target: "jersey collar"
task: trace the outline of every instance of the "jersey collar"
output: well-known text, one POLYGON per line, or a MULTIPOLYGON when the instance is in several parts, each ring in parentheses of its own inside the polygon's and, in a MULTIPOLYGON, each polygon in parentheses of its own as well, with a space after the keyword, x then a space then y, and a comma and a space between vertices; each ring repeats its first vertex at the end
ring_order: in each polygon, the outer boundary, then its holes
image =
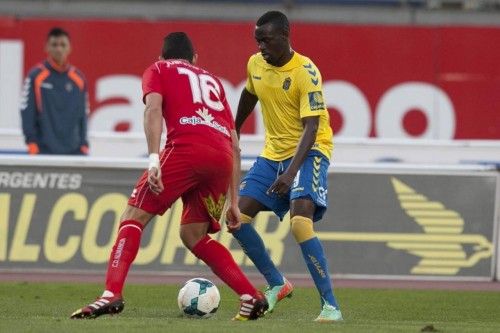
POLYGON ((295 51, 291 59, 284 65, 280 67, 273 66, 269 64, 262 58, 263 61, 266 67, 279 71, 284 72, 289 71, 293 69, 301 66, 300 58, 299 54, 295 51))
POLYGON ((47 61, 48 65, 53 69, 58 72, 62 73, 68 70, 70 66, 68 62, 67 62, 61 66, 56 63, 49 57, 48 56, 47 61))

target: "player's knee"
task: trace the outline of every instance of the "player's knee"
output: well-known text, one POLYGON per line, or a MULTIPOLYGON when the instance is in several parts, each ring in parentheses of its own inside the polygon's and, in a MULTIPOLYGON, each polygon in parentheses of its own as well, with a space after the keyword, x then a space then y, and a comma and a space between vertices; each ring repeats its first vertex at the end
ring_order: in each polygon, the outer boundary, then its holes
POLYGON ((253 218, 245 214, 241 213, 240 215, 240 219, 241 223, 251 223, 253 219, 253 218))
POLYGON ((120 219, 120 222, 131 220, 141 223, 144 226, 146 226, 148 222, 152 219, 153 215, 139 208, 129 205, 128 204, 120 219))
POLYGON ((197 243, 207 235, 206 229, 206 225, 202 223, 192 223, 188 224, 181 224, 180 231, 180 237, 184 245, 190 250, 194 248, 197 243))
POLYGON ((188 232, 181 230, 180 235, 180 237, 184 245, 190 250, 198 243, 201 238, 203 238, 198 235, 188 232))
POLYGON ((295 216, 290 219, 292 233, 295 239, 299 243, 301 243, 315 237, 315 233, 313 227, 313 221, 307 217, 299 216, 295 216))

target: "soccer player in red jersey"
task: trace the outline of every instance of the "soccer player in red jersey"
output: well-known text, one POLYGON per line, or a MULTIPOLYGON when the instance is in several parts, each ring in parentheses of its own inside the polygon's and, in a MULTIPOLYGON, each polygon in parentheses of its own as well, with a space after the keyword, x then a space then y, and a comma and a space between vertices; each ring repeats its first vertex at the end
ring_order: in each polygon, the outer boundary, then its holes
POLYGON ((240 175, 240 165, 239 146, 233 119, 222 85, 218 79, 208 72, 194 65, 197 55, 188 36, 182 32, 174 32, 164 38, 161 60, 154 63, 143 74, 144 125, 149 153, 149 168, 138 181, 122 217, 117 237, 111 252, 107 270, 105 291, 96 301, 74 312, 70 318, 95 318, 101 315, 119 313, 124 307, 122 291, 129 268, 138 252, 142 230, 155 215, 164 213, 178 198, 182 198, 184 208, 181 221, 180 236, 186 247, 197 257, 206 263, 214 273, 240 296, 240 309, 234 320, 258 319, 267 309, 267 302, 262 293, 255 288, 237 265, 227 249, 207 234, 220 231, 219 221, 228 192, 229 200, 227 213, 228 229, 232 232, 240 227, 238 203, 238 186, 240 175), (165 148, 160 152, 160 141, 164 119, 167 126, 167 140, 165 148))

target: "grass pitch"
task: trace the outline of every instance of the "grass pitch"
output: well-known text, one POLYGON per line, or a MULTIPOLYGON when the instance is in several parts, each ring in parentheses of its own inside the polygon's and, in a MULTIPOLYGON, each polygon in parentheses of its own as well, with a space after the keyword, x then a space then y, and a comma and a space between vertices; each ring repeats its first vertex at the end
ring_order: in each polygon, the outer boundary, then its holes
POLYGON ((271 315, 253 322, 231 322, 231 318, 238 310, 238 298, 226 287, 219 287, 222 299, 220 309, 213 318, 202 320, 184 318, 177 309, 176 298, 180 285, 128 285, 125 290, 126 304, 124 312, 116 317, 104 316, 94 320, 70 320, 69 316, 75 310, 93 300, 101 291, 102 286, 96 284, 24 283, 0 283, 0 332, 121 332, 187 332, 214 332, 218 333, 233 332, 301 332, 421 332, 425 326, 424 332, 500 332, 500 293, 461 291, 422 291, 375 289, 336 289, 337 298, 340 300, 345 321, 337 324, 321 324, 311 321, 319 314, 319 302, 315 288, 297 288, 293 298, 284 300, 271 315))

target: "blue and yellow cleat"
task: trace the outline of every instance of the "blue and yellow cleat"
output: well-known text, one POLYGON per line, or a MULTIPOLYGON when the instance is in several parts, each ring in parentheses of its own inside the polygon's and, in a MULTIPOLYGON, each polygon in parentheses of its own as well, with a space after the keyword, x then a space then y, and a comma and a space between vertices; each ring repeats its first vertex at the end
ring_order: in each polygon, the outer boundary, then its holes
POLYGON ((273 311, 276 304, 280 301, 286 297, 291 298, 293 290, 293 285, 289 281, 284 278, 284 284, 272 287, 267 287, 264 293, 269 305, 269 307, 266 313, 269 313, 273 311))
POLYGON ((340 310, 339 310, 333 306, 325 302, 322 309, 321 313, 319 315, 314 321, 323 323, 338 322, 343 320, 343 318, 340 310))

